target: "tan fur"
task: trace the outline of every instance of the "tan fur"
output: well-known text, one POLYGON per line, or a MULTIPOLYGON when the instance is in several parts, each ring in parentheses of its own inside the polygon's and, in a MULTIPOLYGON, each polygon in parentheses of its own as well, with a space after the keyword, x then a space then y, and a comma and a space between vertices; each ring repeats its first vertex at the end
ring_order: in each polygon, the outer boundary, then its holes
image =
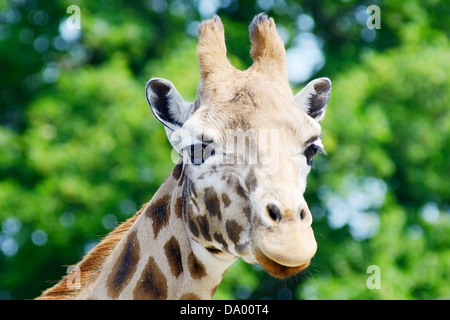
POLYGON ((235 96, 227 97, 228 100, 221 99, 223 94, 234 94, 233 87, 240 87, 248 80, 257 77, 261 77, 275 82, 277 86, 289 86, 287 75, 286 53, 284 45, 276 30, 276 24, 272 18, 268 18, 262 14, 255 17, 250 27, 251 49, 250 54, 254 61, 253 65, 245 71, 241 71, 232 66, 227 58, 227 52, 225 40, 224 28, 220 19, 216 15, 213 19, 207 20, 202 22, 199 28, 199 41, 197 49, 200 71, 200 82, 198 92, 198 98, 203 103, 212 100, 227 101, 231 100, 235 96), (226 91, 221 93, 222 90, 226 91))
POLYGON ((200 25, 199 32, 199 41, 197 50, 200 68, 200 74, 203 81, 207 80, 212 75, 219 76, 224 78, 235 70, 231 65, 227 59, 226 54, 225 38, 223 25, 216 15, 215 18, 205 21, 200 25))
POLYGON ((286 51, 283 43, 277 32, 275 23, 272 18, 264 19, 264 15, 258 15, 255 19, 250 27, 251 49, 250 54, 254 61, 254 63, 251 68, 270 76, 270 78, 280 81, 286 82, 287 76, 286 51))
MULTIPOLYGON (((109 234, 90 252, 77 264, 81 272, 81 287, 91 280, 106 259, 111 253, 122 238, 131 227, 143 211, 147 204, 144 204, 140 210, 132 217, 121 224, 109 234)), ((43 292, 41 296, 35 299, 38 300, 60 300, 73 299, 78 294, 79 290, 72 290, 68 289, 67 284, 68 274, 57 284, 43 292)))

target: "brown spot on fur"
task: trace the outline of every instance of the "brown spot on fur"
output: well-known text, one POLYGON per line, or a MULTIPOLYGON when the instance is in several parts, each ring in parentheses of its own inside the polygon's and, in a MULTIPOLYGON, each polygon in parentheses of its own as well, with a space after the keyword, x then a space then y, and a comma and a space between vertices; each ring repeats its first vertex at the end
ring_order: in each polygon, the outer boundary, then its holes
POLYGON ((178 197, 176 200, 174 207, 175 211, 175 215, 179 218, 183 217, 182 216, 182 197, 178 197))
POLYGON ((198 238, 200 234, 199 230, 194 220, 194 216, 192 213, 192 206, 193 205, 189 204, 186 209, 187 218, 188 222, 189 228, 193 236, 198 238))
POLYGON ((197 193, 195 188, 194 185, 191 180, 186 178, 186 182, 188 186, 189 194, 191 198, 197 198, 197 193))
POLYGON ((228 186, 231 188, 235 188, 237 194, 244 199, 248 199, 247 193, 243 187, 241 185, 238 179, 234 176, 230 176, 227 181, 228 186))
POLYGON ((240 184, 241 183, 237 183, 236 188, 236 193, 241 197, 245 199, 248 199, 247 194, 245 190, 240 184))
POLYGON ((198 238, 200 234, 197 226, 196 226, 194 221, 193 220, 189 220, 189 226, 191 231, 194 236, 198 238))
POLYGON ((165 195, 151 203, 146 211, 146 216, 154 221, 152 225, 153 229, 154 237, 156 239, 161 229, 168 224, 170 215, 170 202, 171 198, 170 195, 165 195))
POLYGON ((220 206, 220 202, 215 191, 213 187, 208 187, 204 189, 204 201, 206 208, 211 215, 212 216, 217 216, 220 221, 222 217, 220 206))
POLYGON ((168 242, 165 244, 164 248, 167 259, 170 266, 171 272, 175 277, 179 277, 183 271, 182 259, 180 246, 178 241, 177 240, 173 235, 168 242))
POLYGON ((248 206, 246 206, 243 208, 243 212, 247 219, 250 224, 251 222, 251 208, 248 204, 248 206))
POLYGON ((166 278, 162 272, 159 268, 154 258, 150 256, 146 266, 140 278, 137 283, 137 287, 133 290, 134 299, 141 300, 163 300, 167 299, 167 290, 168 292, 167 282, 166 278))
POLYGON ((221 195, 223 203, 225 208, 229 206, 231 203, 231 201, 228 195, 224 193, 221 194, 223 195, 221 195))
POLYGON ((248 191, 249 190, 251 192, 255 190, 257 187, 258 183, 253 169, 251 169, 245 180, 245 183, 248 191))
POLYGON ((201 300, 201 298, 197 295, 193 293, 187 293, 183 294, 180 298, 180 300, 201 300))
POLYGON ((206 216, 205 215, 197 217, 197 221, 202 235, 205 240, 210 241, 212 240, 210 233, 209 223, 206 216))
POLYGON ((227 251, 228 251, 228 245, 221 234, 217 233, 213 233, 215 234, 213 236, 215 240, 221 244, 222 244, 223 248, 227 251))
POLYGON ((183 167, 183 163, 181 161, 179 162, 178 162, 176 166, 173 168, 172 173, 173 178, 178 181, 180 179, 182 172, 183 167))
POLYGON ((226 222, 226 230, 229 238, 234 244, 238 243, 240 239, 240 234, 242 230, 243 232, 243 227, 233 219, 231 219, 226 222))
POLYGON ((188 265, 191 276, 195 279, 199 279, 207 275, 204 265, 201 263, 193 253, 190 253, 189 257, 188 258, 188 265))
POLYGON ((184 206, 186 206, 186 204, 190 204, 190 203, 196 207, 196 208, 198 212, 199 208, 197 201, 197 193, 194 186, 193 185, 192 181, 186 177, 185 182, 183 186, 183 196, 184 206))
POLYGON ((108 290, 108 294, 111 298, 116 299, 127 285, 136 271, 138 260, 139 262, 140 256, 139 251, 140 249, 136 231, 133 231, 128 237, 126 241, 125 245, 117 261, 108 277, 107 282, 108 290))

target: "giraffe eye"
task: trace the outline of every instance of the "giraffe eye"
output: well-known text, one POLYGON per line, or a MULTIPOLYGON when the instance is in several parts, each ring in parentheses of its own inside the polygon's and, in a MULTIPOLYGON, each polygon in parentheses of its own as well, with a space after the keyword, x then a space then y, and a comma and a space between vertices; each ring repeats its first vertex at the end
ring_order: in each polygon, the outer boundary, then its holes
POLYGON ((304 155, 306 159, 307 165, 312 166, 314 156, 319 152, 326 154, 325 150, 324 150, 323 146, 316 144, 312 144, 306 148, 304 152, 304 155))
POLYGON ((198 143, 190 145, 183 149, 184 153, 186 154, 188 159, 190 159, 191 164, 198 165, 200 165, 204 163, 207 159, 215 154, 215 150, 212 143, 210 142, 201 142, 203 143, 198 143))
POLYGON ((312 166, 313 159, 317 152, 318 151, 317 146, 313 145, 312 145, 308 147, 307 147, 305 151, 304 150, 304 155, 306 158, 307 165, 312 166))

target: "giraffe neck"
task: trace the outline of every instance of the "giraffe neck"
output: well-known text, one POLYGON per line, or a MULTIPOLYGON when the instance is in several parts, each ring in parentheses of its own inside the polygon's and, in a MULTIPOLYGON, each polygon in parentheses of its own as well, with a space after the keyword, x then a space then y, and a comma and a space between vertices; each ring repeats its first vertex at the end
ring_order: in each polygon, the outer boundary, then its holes
POLYGON ((80 291, 76 298, 83 299, 211 299, 226 270, 236 259, 232 256, 218 258, 190 237, 183 222, 183 198, 182 185, 183 181, 182 164, 178 163, 171 174, 161 186, 154 196, 96 273, 80 291))

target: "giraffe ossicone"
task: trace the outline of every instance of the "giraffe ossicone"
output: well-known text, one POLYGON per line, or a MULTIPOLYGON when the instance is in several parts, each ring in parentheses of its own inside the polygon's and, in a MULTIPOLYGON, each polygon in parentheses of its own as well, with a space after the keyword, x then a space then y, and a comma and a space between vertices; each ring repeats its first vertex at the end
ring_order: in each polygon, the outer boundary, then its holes
POLYGON ((318 247, 312 229, 312 215, 303 196, 313 159, 317 152, 325 152, 321 139, 320 121, 324 118, 326 106, 330 97, 331 83, 326 77, 313 80, 294 96, 290 88, 287 76, 286 53, 283 43, 277 33, 275 22, 264 14, 258 14, 249 26, 253 64, 248 70, 236 70, 227 59, 223 24, 218 16, 202 22, 199 28, 199 40, 197 52, 200 70, 200 78, 196 101, 186 102, 170 81, 154 77, 147 83, 146 96, 153 114, 164 126, 169 140, 177 153, 182 154, 170 175, 147 204, 131 218, 116 228, 76 265, 81 279, 78 288, 68 288, 66 278, 42 294, 38 299, 208 299, 212 297, 228 267, 239 257, 248 263, 259 264, 274 277, 284 278, 295 274, 308 267, 318 247))

